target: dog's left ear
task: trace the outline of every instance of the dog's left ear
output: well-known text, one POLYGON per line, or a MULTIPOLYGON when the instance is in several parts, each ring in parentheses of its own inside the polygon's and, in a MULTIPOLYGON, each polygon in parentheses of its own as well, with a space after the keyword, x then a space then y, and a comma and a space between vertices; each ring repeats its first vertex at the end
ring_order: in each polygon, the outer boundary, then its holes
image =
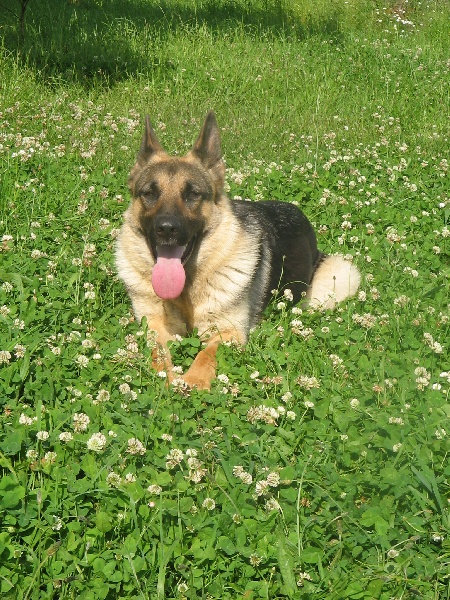
POLYGON ((201 131, 195 143, 192 151, 200 160, 207 169, 213 169, 217 163, 222 160, 221 144, 220 139, 220 133, 214 112, 211 109, 207 114, 201 131))

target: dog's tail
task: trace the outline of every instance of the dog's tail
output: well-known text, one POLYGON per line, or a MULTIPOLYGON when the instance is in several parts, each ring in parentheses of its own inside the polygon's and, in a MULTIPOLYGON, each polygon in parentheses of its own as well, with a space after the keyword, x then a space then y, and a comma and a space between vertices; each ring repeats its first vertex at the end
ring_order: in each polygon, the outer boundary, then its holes
POLYGON ((360 284, 361 276, 358 268, 341 255, 337 254, 324 257, 316 269, 309 289, 306 296, 308 305, 317 308, 334 308, 337 303, 355 294, 360 284))

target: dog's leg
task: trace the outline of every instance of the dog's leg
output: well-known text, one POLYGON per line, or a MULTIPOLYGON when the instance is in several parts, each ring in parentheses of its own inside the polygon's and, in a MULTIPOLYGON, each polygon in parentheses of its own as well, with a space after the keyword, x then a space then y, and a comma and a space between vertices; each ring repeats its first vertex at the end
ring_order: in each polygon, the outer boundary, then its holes
POLYGON ((149 322, 148 327, 148 337, 149 341, 153 342, 152 355, 152 367, 158 372, 166 372, 167 376, 167 380, 170 384, 173 378, 173 364, 168 346, 168 342, 174 338, 168 332, 161 328, 160 323, 155 323, 149 322))
POLYGON ((219 345, 227 341, 234 341, 239 343, 243 343, 243 336, 237 334, 236 330, 226 332, 221 332, 211 336, 208 340, 205 348, 200 351, 195 358, 191 366, 187 372, 182 378, 191 388, 196 387, 197 389, 210 390, 212 380, 215 378, 217 365, 216 354, 219 345))
POLYGON ((152 351, 152 367, 158 372, 166 372, 169 383, 173 378, 173 365, 168 347, 157 342, 156 342, 154 347, 152 351))

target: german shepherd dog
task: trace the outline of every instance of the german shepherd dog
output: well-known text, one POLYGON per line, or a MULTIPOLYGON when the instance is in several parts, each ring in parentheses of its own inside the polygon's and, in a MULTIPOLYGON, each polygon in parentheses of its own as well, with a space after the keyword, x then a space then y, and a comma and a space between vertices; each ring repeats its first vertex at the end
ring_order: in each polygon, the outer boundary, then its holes
POLYGON ((183 378, 189 387, 209 389, 216 370, 216 352, 220 343, 232 341, 242 344, 246 342, 251 328, 256 325, 275 290, 290 289, 295 303, 303 299, 311 305, 319 305, 329 308, 357 291, 361 277, 356 267, 339 255, 327 256, 318 250, 315 233, 309 221, 297 207, 287 202, 272 201, 254 202, 231 200, 224 193, 225 168, 221 153, 220 134, 214 113, 210 110, 192 150, 182 157, 174 157, 167 154, 157 139, 147 115, 145 122, 145 131, 138 156, 129 178, 132 201, 125 214, 117 245, 116 258, 119 276, 125 282, 137 319, 147 318, 148 328, 157 334, 152 356, 153 366, 159 371, 166 370, 169 381, 174 377, 167 343, 177 335, 184 335, 195 328, 205 343, 183 378))

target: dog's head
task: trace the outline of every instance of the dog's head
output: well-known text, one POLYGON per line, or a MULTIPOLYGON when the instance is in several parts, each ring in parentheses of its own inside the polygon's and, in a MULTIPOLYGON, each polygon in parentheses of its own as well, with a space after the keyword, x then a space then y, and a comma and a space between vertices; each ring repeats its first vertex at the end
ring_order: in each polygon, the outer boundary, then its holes
POLYGON ((191 151, 183 157, 173 157, 166 153, 157 138, 147 115, 145 123, 145 131, 136 163, 131 172, 129 180, 129 187, 133 197, 132 214, 146 240, 155 262, 152 275, 152 284, 157 295, 164 299, 174 299, 182 293, 185 282, 185 266, 193 255, 202 237, 208 229, 214 207, 222 200, 225 169, 222 159, 219 130, 214 113, 210 111, 207 115, 201 131, 191 151))

